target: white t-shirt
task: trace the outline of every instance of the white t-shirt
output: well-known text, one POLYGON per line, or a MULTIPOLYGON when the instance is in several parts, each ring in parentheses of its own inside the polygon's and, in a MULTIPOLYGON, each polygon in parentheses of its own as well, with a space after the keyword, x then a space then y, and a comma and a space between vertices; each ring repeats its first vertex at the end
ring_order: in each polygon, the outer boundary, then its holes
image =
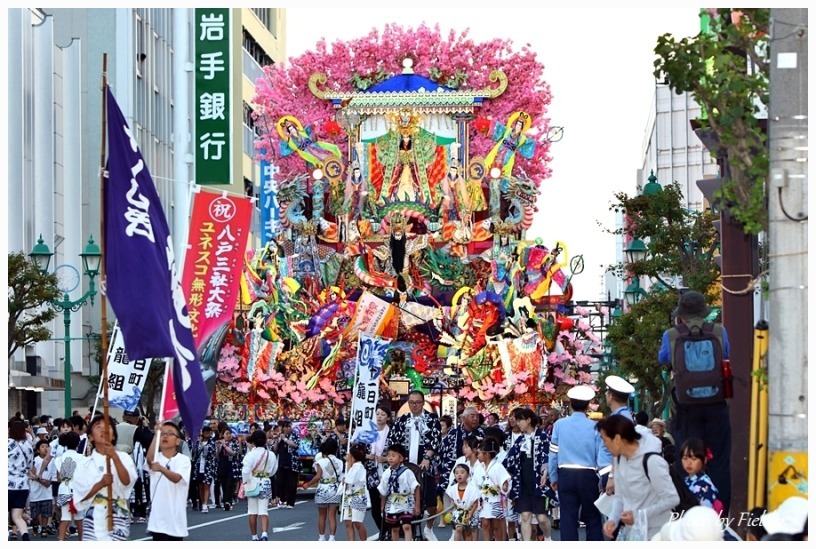
POLYGON ((150 473, 151 508, 146 531, 153 533, 160 533, 175 537, 183 538, 188 536, 187 519, 187 509, 186 505, 192 464, 190 458, 183 454, 178 453, 170 459, 159 453, 154 460, 174 473, 180 473, 182 478, 174 484, 163 473, 151 471, 146 460, 144 464, 144 470, 150 473))
MULTIPOLYGON (((44 486, 39 482, 35 480, 30 480, 30 486, 29 501, 34 502, 47 501, 51 501, 53 497, 51 486, 44 486)), ((44 471, 40 474, 43 462, 43 458, 36 456, 34 459, 34 471, 43 479, 52 481, 56 481, 55 465, 53 460, 50 460, 44 471)))

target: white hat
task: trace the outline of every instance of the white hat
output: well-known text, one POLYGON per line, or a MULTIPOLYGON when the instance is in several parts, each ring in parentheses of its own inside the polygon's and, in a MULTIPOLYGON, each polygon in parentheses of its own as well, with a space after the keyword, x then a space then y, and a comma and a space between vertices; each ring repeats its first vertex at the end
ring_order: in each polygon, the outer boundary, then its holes
POLYGON ((635 389, 629 382, 618 376, 610 375, 605 378, 605 382, 609 389, 624 394, 629 394, 634 393, 635 389))
POLYGON ((718 513, 711 508, 699 505, 684 512, 680 518, 666 523, 651 541, 723 541, 723 530, 718 513))
POLYGON ((574 400, 585 401, 590 401, 594 398, 596 393, 592 387, 585 385, 579 385, 570 389, 567 393, 567 397, 574 400))
POLYGON ((47 435, 48 433, 47 429, 43 427, 39 427, 36 432, 37 435, 47 435))
POLYGON ((803 533, 805 524, 808 519, 808 500, 802 497, 796 496, 792 496, 783 501, 776 510, 765 514, 761 517, 760 521, 768 534, 789 534, 793 535, 803 533))

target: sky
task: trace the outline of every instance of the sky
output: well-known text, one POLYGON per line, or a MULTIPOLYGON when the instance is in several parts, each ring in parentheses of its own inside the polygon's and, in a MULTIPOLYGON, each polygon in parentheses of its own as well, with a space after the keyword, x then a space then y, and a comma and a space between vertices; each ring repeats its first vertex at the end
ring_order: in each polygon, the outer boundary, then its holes
POLYGON ((461 32, 468 28, 474 41, 487 41, 495 37, 510 38, 520 48, 528 42, 545 68, 543 77, 551 87, 552 100, 549 106, 550 125, 564 127, 564 138, 550 147, 552 176, 543 182, 538 202, 539 211, 527 238, 541 237, 545 246, 563 240, 571 257, 582 253, 586 270, 573 279, 574 300, 606 299, 603 281, 605 267, 615 262, 615 237, 604 232, 602 227, 613 229, 616 221, 609 207, 616 191, 635 192, 637 170, 642 166, 646 126, 654 97, 655 81, 653 74, 654 50, 658 36, 669 32, 678 39, 696 34, 699 29, 698 7, 647 9, 612 8, 598 9, 537 8, 533 9, 369 8, 287 7, 287 57, 296 57, 312 49, 321 37, 330 42, 357 38, 390 22, 413 28, 425 23, 430 26, 438 24, 444 36, 450 29, 461 32))

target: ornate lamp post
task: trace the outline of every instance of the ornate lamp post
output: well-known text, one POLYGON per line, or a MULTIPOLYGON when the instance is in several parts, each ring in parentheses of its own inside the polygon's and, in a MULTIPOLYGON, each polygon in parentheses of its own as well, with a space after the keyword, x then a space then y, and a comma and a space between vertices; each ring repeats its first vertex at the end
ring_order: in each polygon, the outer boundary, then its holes
POLYGON ((635 263, 645 259, 647 252, 646 244, 640 239, 634 238, 628 244, 624 251, 628 263, 635 263))
MULTIPOLYGON (((73 267, 66 265, 57 267, 58 270, 64 268, 69 271, 67 276, 73 276, 74 280, 69 281, 64 284, 65 291, 62 300, 54 300, 49 303, 57 310, 63 312, 65 358, 64 362, 65 402, 65 417, 69 418, 71 414, 71 339, 70 335, 71 313, 79 311, 89 300, 92 306, 97 293, 94 280, 100 271, 102 256, 100 248, 91 237, 80 255, 82 259, 84 272, 89 278, 89 289, 78 300, 71 300, 68 292, 75 288, 79 285, 79 275, 73 267)), ((46 273, 53 253, 43 241, 41 234, 37 243, 29 254, 29 256, 42 273, 46 273)))
POLYGON ((631 306, 635 304, 645 295, 646 295, 646 291, 640 286, 640 282, 637 277, 633 282, 629 284, 624 292, 624 298, 628 306, 632 307, 631 306))

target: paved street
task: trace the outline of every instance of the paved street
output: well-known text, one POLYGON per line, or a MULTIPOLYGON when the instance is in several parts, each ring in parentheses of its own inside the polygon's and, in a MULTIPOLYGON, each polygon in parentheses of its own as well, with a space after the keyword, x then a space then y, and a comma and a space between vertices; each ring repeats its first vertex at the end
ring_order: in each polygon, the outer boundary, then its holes
MULTIPOLYGON (((189 535, 186 541, 244 541, 250 539, 246 501, 240 501, 234 509, 228 512, 221 509, 212 509, 206 515, 188 508, 189 535)), ((269 541, 316 541, 318 536, 317 531, 317 511, 312 498, 308 496, 297 500, 294 509, 269 509, 269 541)), ((142 541, 151 539, 144 524, 133 524, 131 528, 131 540, 142 541)), ((365 524, 370 540, 376 540, 379 534, 369 512, 366 518, 365 524)), ((434 529, 440 541, 447 541, 451 534, 450 527, 434 529)), ((343 523, 338 520, 337 541, 348 541, 343 523)), ((553 530, 553 540, 559 540, 558 530, 553 530)), ((579 532, 583 540, 584 533, 582 528, 579 532)))

